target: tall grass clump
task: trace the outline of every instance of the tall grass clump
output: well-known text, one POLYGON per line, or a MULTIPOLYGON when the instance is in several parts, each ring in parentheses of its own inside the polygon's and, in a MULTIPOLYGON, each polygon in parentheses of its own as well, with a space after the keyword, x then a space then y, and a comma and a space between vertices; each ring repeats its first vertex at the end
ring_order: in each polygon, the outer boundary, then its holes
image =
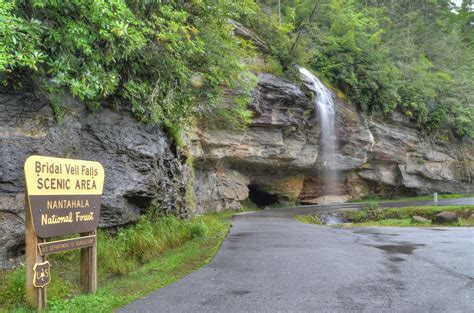
POLYGON ((102 233, 103 239, 98 244, 98 262, 102 271, 106 273, 117 275, 125 274, 170 249, 176 248, 186 241, 202 237, 206 237, 209 232, 208 224, 203 222, 202 218, 197 218, 189 220, 183 220, 170 216, 159 217, 155 218, 150 215, 142 216, 136 224, 120 231, 114 235, 106 232, 102 233))

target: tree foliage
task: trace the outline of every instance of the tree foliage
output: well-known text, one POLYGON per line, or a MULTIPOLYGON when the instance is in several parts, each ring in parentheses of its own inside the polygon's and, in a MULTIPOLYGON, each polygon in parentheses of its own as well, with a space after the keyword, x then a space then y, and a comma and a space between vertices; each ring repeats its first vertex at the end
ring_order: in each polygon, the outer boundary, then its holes
POLYGON ((25 73, 45 89, 54 93, 69 91, 86 102, 92 110, 105 101, 115 105, 129 107, 141 120, 183 125, 192 121, 197 117, 222 114, 232 116, 236 122, 250 118, 243 101, 238 101, 232 108, 219 106, 225 88, 238 88, 247 100, 252 81, 250 73, 240 61, 241 57, 251 50, 251 46, 233 37, 228 19, 254 14, 256 4, 251 0, 234 1, 230 0, 166 0, 158 1, 140 0, 20 0, 14 1, 0 0, 0 68, 5 82, 13 72, 25 73))
POLYGON ((278 23, 278 4, 276 0, 261 0, 262 9, 251 22, 256 30, 273 45, 274 55, 286 64, 296 63, 311 67, 316 72, 330 81, 364 110, 389 112, 397 110, 416 121, 428 131, 435 132, 441 129, 452 128, 458 136, 474 136, 474 8, 471 0, 464 0, 459 8, 448 0, 429 0, 425 1, 405 0, 282 0, 282 24, 278 23), (272 28, 260 26, 265 19, 271 21, 272 28))
POLYGON ((388 112, 398 111, 417 122, 430 132, 450 128, 459 136, 474 136, 474 8, 472 0, 464 0, 458 8, 448 0, 260 0, 258 5, 252 0, 15 0, 0 0, 0 78, 3 83, 19 74, 28 76, 44 89, 54 93, 69 92, 82 99, 93 109, 105 102, 131 109, 140 120, 164 123, 169 128, 192 122, 201 117, 205 119, 216 118, 233 124, 250 120, 250 114, 246 109, 255 80, 242 60, 253 51, 250 43, 233 36, 229 19, 236 19, 253 28, 270 46, 272 56, 279 61, 289 76, 295 75, 293 64, 306 65, 341 90, 363 110, 388 112), (223 94, 227 87, 239 91, 232 104, 223 100, 223 94))

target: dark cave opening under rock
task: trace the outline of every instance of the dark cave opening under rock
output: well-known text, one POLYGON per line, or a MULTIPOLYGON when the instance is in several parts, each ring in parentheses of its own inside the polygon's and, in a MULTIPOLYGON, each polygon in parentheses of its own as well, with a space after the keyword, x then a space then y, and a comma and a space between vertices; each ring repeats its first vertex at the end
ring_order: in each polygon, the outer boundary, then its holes
POLYGON ((128 201, 130 203, 133 205, 137 206, 142 214, 146 213, 150 206, 152 202, 153 198, 147 195, 135 194, 129 194, 131 195, 126 195, 124 196, 128 201))
POLYGON ((278 195, 271 194, 266 191, 262 188, 262 186, 251 184, 249 186, 248 184, 249 194, 249 198, 253 203, 262 208, 270 205, 278 203, 278 195))
POLYGON ((11 247, 7 250, 7 258, 15 258, 21 256, 25 254, 25 246, 24 242, 21 242, 11 247))

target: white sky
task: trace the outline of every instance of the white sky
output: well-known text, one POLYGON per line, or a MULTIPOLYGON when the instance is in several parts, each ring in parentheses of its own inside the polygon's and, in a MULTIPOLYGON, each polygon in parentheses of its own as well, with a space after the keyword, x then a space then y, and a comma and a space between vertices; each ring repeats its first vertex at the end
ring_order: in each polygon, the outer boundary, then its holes
MULTIPOLYGON (((459 8, 461 5, 463 0, 450 0, 452 4, 453 4, 457 7, 459 8)), ((457 11, 455 7, 454 9, 453 7, 452 12, 457 13, 457 11)), ((474 9, 474 5, 472 5, 470 9, 471 9, 472 12, 474 9)))

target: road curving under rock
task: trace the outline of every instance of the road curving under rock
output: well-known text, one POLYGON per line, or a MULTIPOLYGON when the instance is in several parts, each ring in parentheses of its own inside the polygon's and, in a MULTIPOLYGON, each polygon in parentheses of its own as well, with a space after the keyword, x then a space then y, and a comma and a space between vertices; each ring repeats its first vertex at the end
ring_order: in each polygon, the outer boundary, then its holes
MULTIPOLYGON (((259 212, 236 215, 232 229, 217 255, 208 265, 185 278, 123 308, 120 312, 336 312, 470 312, 474 305, 474 229, 461 227, 451 228, 336 228, 304 224, 289 218, 295 214, 315 212, 333 207, 314 206, 267 210, 259 212)), ((443 204, 474 204, 474 199, 442 201, 443 204)), ((405 201, 402 206, 415 204, 405 201)))

